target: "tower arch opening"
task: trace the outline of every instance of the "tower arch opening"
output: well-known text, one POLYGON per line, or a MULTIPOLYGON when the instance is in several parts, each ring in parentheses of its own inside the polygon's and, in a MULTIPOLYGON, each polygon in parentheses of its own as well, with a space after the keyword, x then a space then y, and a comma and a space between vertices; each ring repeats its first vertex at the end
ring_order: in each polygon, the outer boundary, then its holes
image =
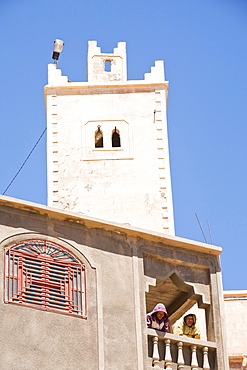
POLYGON ((95 148, 103 148, 103 133, 100 127, 100 124, 95 132, 95 148))
POLYGON ((117 130, 116 126, 115 128, 112 132, 112 147, 121 147, 121 143, 120 134, 119 130, 117 130))

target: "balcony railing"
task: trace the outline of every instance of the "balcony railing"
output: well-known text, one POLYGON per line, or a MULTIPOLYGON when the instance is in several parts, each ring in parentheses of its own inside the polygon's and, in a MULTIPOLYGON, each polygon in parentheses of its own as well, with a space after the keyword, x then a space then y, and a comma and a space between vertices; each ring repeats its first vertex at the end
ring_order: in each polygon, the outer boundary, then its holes
POLYGON ((150 360, 149 369, 156 368, 161 368, 169 370, 180 369, 189 370, 213 370, 217 369, 216 362, 216 350, 217 346, 215 342, 204 341, 197 339, 189 338, 185 336, 178 336, 173 334, 160 332, 153 329, 147 329, 148 341, 148 355, 150 360))

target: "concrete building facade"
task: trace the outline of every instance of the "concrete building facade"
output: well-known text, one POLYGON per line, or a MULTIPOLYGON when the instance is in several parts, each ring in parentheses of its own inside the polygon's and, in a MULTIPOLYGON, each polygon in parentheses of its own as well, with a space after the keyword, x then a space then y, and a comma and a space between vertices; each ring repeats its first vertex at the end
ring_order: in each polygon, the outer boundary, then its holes
POLYGON ((1 335, 0 357, 2 370, 12 370, 18 364, 18 370, 27 370, 35 368, 48 370, 61 369, 102 369, 147 370, 156 367, 175 369, 184 362, 185 369, 191 369, 196 360, 198 369, 224 370, 228 368, 223 316, 222 284, 219 257, 221 248, 176 237, 92 218, 2 196, 0 200, 0 243, 1 253, 0 266, 1 282, 6 281, 1 286, 0 313, 1 335), (167 307, 171 325, 196 303, 204 314, 206 331, 206 336, 203 340, 183 337, 146 328, 146 312, 150 311, 157 302, 163 302, 167 307), (82 264, 85 277, 81 312, 75 308, 78 291, 73 280, 73 297, 66 291, 67 281, 75 278, 69 274, 71 263, 67 272, 63 273, 68 256, 82 264), (48 250, 45 257, 44 252, 45 244, 48 250))

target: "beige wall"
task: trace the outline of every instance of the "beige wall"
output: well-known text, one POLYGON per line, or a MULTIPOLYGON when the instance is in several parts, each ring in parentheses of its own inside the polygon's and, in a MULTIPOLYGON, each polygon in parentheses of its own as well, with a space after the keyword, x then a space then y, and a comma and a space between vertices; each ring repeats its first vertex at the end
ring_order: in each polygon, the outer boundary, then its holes
POLYGON ((247 291, 237 291, 224 291, 224 297, 225 317, 227 336, 227 343, 229 360, 231 369, 246 369, 247 367, 247 301, 247 291))
POLYGON ((86 319, 24 306, 4 303, 4 293, 2 284, 0 289, 1 299, 0 309, 1 345, 1 368, 7 370, 13 369, 18 363, 18 369, 83 369, 89 368, 96 369, 116 369, 116 357, 118 369, 126 369, 137 368, 136 356, 128 356, 132 352, 137 353, 137 344, 135 334, 135 318, 132 261, 130 248, 119 236, 87 231, 81 232, 80 228, 57 222, 53 220, 46 222, 38 217, 30 217, 22 213, 16 215, 0 212, 1 223, 0 230, 1 243, 0 278, 3 282, 3 252, 6 247, 18 241, 32 238, 36 238, 53 241, 75 254, 78 259, 86 264, 88 315, 86 319), (122 342, 121 338, 126 338, 122 342))
POLYGON ((147 341, 145 315, 154 302, 163 301, 167 307, 172 321, 197 301, 200 307, 204 308, 215 323, 214 330, 207 331, 207 340, 218 342, 218 370, 228 369, 224 364, 224 338, 220 327, 219 294, 218 288, 220 268, 218 258, 220 248, 161 234, 150 233, 144 230, 109 223, 87 217, 82 218, 75 214, 52 210, 47 207, 2 197, 0 201, 0 239, 1 257, 0 261, 1 281, 3 281, 3 251, 9 244, 28 238, 42 238, 54 241, 72 253, 87 266, 88 317, 86 319, 3 302, 3 283, 0 287, 1 300, 0 309, 1 345, 0 349, 5 369, 10 370, 17 362, 20 369, 28 370, 37 367, 44 369, 84 369, 88 367, 98 369, 138 369, 146 370, 150 361, 147 354, 147 341), (217 295, 211 297, 213 291, 217 291, 217 295), (181 302, 181 296, 187 297, 181 302))
MULTIPOLYGON (((98 335, 96 335, 98 328, 96 291, 93 289, 87 289, 88 299, 88 315, 87 319, 49 311, 13 304, 4 304, 4 288, 1 285, 0 294, 1 345, 0 354, 1 369, 9 370, 15 368, 22 370, 35 369, 68 369, 83 368, 81 363, 91 363, 94 368, 98 368, 98 335), (92 350, 92 342, 95 346, 95 354, 92 350)), ((71 244, 57 238, 47 236, 49 233, 42 221, 38 227, 39 220, 33 220, 27 217, 15 224, 14 216, 1 213, 0 218, 2 224, 0 227, 0 234, 1 240, 0 247, 1 251, 0 270, 0 280, 4 281, 3 275, 4 271, 4 262, 3 257, 4 249, 13 244, 28 239, 39 239, 52 241, 57 243, 68 251, 73 253, 82 263, 86 265, 87 278, 93 285, 96 284, 96 271, 82 254, 78 248, 74 248, 71 244)))

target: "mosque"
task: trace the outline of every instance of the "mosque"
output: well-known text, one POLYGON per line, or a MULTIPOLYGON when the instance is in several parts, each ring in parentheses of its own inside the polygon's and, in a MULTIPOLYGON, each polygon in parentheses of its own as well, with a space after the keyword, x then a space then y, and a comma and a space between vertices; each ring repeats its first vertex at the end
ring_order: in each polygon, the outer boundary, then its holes
MULTIPOLYGON (((88 41, 87 82, 71 82, 55 64, 48 64, 48 83, 44 88, 47 116, 48 206, 41 205, 4 196, 0 196, 1 298, 0 304, 1 330, 1 370, 53 369, 146 370, 165 368, 170 369, 229 370, 226 334, 228 326, 225 322, 224 305, 228 315, 234 314, 237 301, 239 317, 245 319, 247 292, 225 292, 225 304, 223 294, 219 247, 175 236, 168 145, 166 113, 167 109, 168 83, 165 79, 163 61, 155 61, 150 73, 144 73, 144 80, 127 80, 126 47, 125 42, 119 42, 112 53, 102 53, 96 41, 88 41), (174 334, 172 328, 193 307, 199 319, 202 334, 200 340, 174 334), (164 303, 168 311, 170 332, 164 333, 146 326, 146 315, 159 302, 164 303)), ((233 324, 230 328, 231 346, 230 369, 246 369, 244 349, 236 340, 233 324)))

